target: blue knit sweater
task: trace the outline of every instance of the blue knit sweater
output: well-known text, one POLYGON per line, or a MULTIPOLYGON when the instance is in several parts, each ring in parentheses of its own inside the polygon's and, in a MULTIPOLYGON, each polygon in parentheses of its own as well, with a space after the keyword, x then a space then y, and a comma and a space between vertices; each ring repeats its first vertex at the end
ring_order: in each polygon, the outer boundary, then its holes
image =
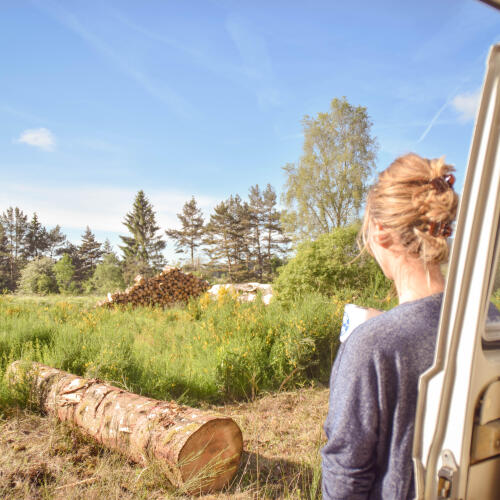
POLYGON ((323 470, 323 496, 325 500, 332 499, 360 500, 365 499, 403 500, 414 498, 413 469, 411 458, 419 376, 432 364, 442 299, 442 293, 400 305, 367 321, 355 329, 346 341, 341 345, 334 364, 331 377, 329 410, 325 425, 327 444, 322 450, 323 470))

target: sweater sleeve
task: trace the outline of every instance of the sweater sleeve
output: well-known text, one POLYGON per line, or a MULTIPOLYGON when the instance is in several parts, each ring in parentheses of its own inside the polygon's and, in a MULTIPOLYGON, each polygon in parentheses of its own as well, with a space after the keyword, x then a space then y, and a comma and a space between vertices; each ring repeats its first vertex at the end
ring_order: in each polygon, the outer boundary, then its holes
POLYGON ((327 444, 322 450, 322 490, 324 500, 338 500, 342 499, 359 500, 368 498, 375 478, 379 415, 377 373, 373 353, 369 347, 353 338, 347 340, 334 364, 330 384, 330 394, 329 409, 325 425, 327 444))

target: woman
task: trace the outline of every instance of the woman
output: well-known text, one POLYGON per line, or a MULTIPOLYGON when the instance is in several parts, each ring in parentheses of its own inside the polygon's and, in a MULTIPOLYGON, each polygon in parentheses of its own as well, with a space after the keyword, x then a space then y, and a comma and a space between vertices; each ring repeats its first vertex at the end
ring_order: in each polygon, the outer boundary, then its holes
POLYGON ((394 281, 399 301, 398 306, 369 320, 357 327, 341 346, 332 369, 329 410, 325 425, 328 442, 322 451, 323 465, 323 499, 412 499, 414 492, 411 456, 419 377, 432 363, 445 280, 439 266, 448 259, 447 237, 451 235, 451 225, 455 217, 458 198, 453 189, 452 167, 440 160, 427 160, 415 154, 408 154, 397 159, 384 171, 369 192, 361 235, 365 247, 375 258, 386 276, 394 281))

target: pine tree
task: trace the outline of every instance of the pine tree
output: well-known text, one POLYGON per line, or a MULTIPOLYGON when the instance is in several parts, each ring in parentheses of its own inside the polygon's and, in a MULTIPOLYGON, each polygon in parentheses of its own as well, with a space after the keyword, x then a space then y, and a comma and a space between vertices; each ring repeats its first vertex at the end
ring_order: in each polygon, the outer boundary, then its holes
POLYGON ((233 261, 230 242, 231 237, 230 230, 230 220, 231 216, 229 210, 228 202, 222 201, 214 207, 214 211, 210 216, 209 224, 207 224, 205 237, 203 242, 206 246, 205 250, 210 260, 211 265, 216 267, 221 260, 225 261, 225 267, 230 280, 233 276, 233 261))
POLYGON ((253 277, 254 269, 251 232, 252 216, 248 202, 243 202, 239 195, 230 198, 231 226, 230 231, 234 260, 237 266, 234 272, 236 281, 244 281, 253 277))
POLYGON ((115 255, 116 258, 116 254, 114 251, 113 247, 110 242, 108 238, 107 237, 102 247, 103 257, 110 254, 115 255))
POLYGON ((206 251, 212 261, 212 265, 217 264, 222 260, 231 281, 239 281, 247 279, 251 273, 251 251, 249 235, 250 227, 250 212, 248 203, 242 201, 238 194, 221 203, 216 206, 207 226, 204 243, 207 247, 206 251))
POLYGON ((250 187, 249 198, 250 222, 250 234, 249 236, 253 249, 254 256, 256 261, 255 266, 255 273, 258 280, 261 281, 262 279, 264 268, 264 251, 262 239, 263 235, 264 215, 264 202, 262 194, 258 185, 250 187))
POLYGON ((10 276, 9 269, 9 261, 8 240, 3 226, 0 221, 0 291, 2 291, 9 288, 9 280, 10 276))
POLYGON ((57 250, 62 246, 63 246, 66 241, 66 237, 61 231, 61 226, 57 225, 47 233, 47 247, 46 251, 51 259, 57 254, 57 250))
POLYGON ((286 252, 287 246, 290 242, 284 233, 283 228, 280 222, 281 214, 276 208, 277 198, 275 191, 269 183, 263 193, 263 211, 262 218, 264 233, 265 255, 265 271, 268 278, 270 279, 273 273, 272 264, 274 253, 275 251, 282 254, 286 252))
POLYGON ((167 236, 176 240, 176 253, 182 253, 186 250, 190 252, 191 266, 194 270, 194 255, 195 249, 199 247, 202 243, 204 232, 204 220, 202 212, 198 207, 194 195, 190 200, 183 205, 182 213, 176 214, 183 227, 180 230, 172 229, 166 231, 167 236))
POLYGON ((148 272, 157 272, 164 265, 165 261, 162 251, 166 245, 164 240, 157 233, 160 229, 155 220, 155 213, 152 206, 141 189, 137 194, 134 202, 132 211, 126 214, 125 219, 123 223, 128 230, 131 236, 120 236, 124 244, 120 247, 123 252, 126 261, 135 262, 138 268, 144 269, 148 272))
POLYGON ((13 291, 19 278, 20 272, 26 263, 24 256, 24 250, 25 238, 28 227, 27 216, 17 207, 10 207, 0 216, 0 221, 3 226, 7 242, 7 250, 9 257, 9 271, 8 288, 13 291))
POLYGON ((26 258, 31 259, 40 257, 49 247, 48 234, 46 230, 39 221, 36 212, 35 212, 29 224, 25 235, 24 254, 26 258))
POLYGON ((80 262, 80 266, 77 272, 79 278, 83 281, 91 277, 102 256, 101 243, 95 240, 95 236, 90 229, 88 225, 82 237, 81 243, 78 249, 78 254, 80 262))
POLYGON ((258 185, 250 187, 249 204, 252 217, 251 230, 253 248, 253 252, 255 260, 255 275, 260 281, 264 278, 271 279, 277 263, 281 262, 281 258, 286 252, 290 240, 284 233, 282 225, 280 221, 281 212, 276 209, 277 201, 277 197, 273 187, 268 183, 265 189, 261 191, 258 185))

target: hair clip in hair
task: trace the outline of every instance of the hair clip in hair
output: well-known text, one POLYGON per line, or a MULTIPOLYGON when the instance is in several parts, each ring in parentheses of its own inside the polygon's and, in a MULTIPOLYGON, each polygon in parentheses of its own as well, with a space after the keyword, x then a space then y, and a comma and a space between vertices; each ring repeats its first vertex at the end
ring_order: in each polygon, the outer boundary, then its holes
POLYGON ((452 232, 452 229, 450 224, 449 223, 441 222, 437 222, 431 221, 429 227, 429 232, 432 236, 436 237, 438 236, 447 237, 451 236, 452 232))
POLYGON ((430 183, 432 186, 439 194, 444 192, 449 188, 453 189, 454 181, 455 183, 455 178, 453 174, 448 174, 448 175, 437 177, 431 180, 430 183))
POLYGON ((453 188, 455 181, 456 180, 454 175, 453 174, 449 174, 444 176, 444 179, 451 189, 452 188, 453 188))

